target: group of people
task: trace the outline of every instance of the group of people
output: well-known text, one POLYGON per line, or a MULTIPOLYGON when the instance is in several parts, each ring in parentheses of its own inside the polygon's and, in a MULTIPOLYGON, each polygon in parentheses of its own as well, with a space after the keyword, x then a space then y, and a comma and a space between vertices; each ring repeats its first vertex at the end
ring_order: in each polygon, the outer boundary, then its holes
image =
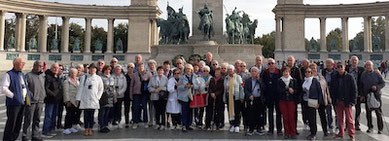
POLYGON ((358 66, 359 62, 358 57, 354 56, 350 59, 350 65, 335 62, 331 59, 325 60, 325 68, 320 72, 316 63, 312 63, 306 59, 302 60, 298 66, 293 56, 287 57, 286 64, 279 68, 274 59, 268 58, 266 65, 263 56, 256 56, 254 65, 250 67, 244 62, 238 59, 234 64, 222 63, 214 60, 211 53, 206 53, 206 60, 190 64, 182 58, 177 59, 173 70, 170 61, 165 61, 162 65, 158 66, 156 61, 150 60, 144 63, 141 55, 136 55, 134 63, 129 63, 125 69, 119 64, 117 59, 113 58, 108 66, 103 60, 90 64, 78 65, 70 68, 66 76, 63 72, 65 67, 56 63, 52 64, 50 69, 44 70, 42 62, 38 61, 34 63, 32 71, 25 75, 22 71, 25 63, 24 58, 15 58, 13 68, 2 77, 1 92, 6 95, 7 121, 4 133, 4 140, 16 140, 23 126, 22 140, 42 140, 42 137, 50 137, 55 136, 55 127, 62 126, 62 111, 65 106, 66 112, 63 134, 71 134, 81 130, 80 125, 84 125, 84 136, 93 136, 94 118, 94 113, 98 111, 98 132, 107 133, 115 126, 119 128, 155 128, 156 130, 177 129, 187 132, 196 128, 203 130, 219 130, 225 126, 225 117, 229 120, 229 132, 240 132, 242 126, 247 135, 278 134, 283 134, 286 139, 295 139, 299 134, 297 128, 297 107, 300 105, 305 130, 309 130, 310 134, 307 139, 315 139, 317 134, 316 111, 319 114, 324 136, 330 133, 336 133, 335 138, 343 138, 346 125, 350 139, 354 139, 355 130, 360 130, 359 123, 362 102, 366 105, 366 117, 368 121, 368 132, 372 132, 373 127, 371 114, 374 110, 377 116, 378 134, 382 134, 383 124, 381 106, 381 89, 386 85, 379 71, 374 70, 374 64, 370 61, 366 61, 364 67, 358 66), (45 107, 42 133, 39 132, 40 117, 43 111, 43 105, 45 107), (355 106, 356 110, 354 123, 352 108, 355 106), (81 123, 80 116, 82 112, 84 116, 81 123), (122 114, 124 114, 124 124, 122 124, 122 114), (226 108, 228 117, 225 116, 226 108))

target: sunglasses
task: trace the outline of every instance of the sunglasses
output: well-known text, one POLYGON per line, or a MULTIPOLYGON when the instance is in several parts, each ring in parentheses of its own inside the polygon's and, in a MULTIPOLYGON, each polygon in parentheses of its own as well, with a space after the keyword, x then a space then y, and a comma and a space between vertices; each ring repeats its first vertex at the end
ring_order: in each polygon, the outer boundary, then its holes
POLYGON ((205 71, 201 71, 204 72, 210 72, 206 70, 203 70, 205 71))
POLYGON ((341 65, 337 66, 337 68, 344 68, 342 67, 344 66, 341 65))
POLYGON ((274 63, 268 63, 268 65, 272 65, 276 63, 274 63))
POLYGON ((99 62, 98 64, 105 64, 100 62, 99 62))
POLYGON ((213 64, 213 66, 217 66, 219 64, 213 64))

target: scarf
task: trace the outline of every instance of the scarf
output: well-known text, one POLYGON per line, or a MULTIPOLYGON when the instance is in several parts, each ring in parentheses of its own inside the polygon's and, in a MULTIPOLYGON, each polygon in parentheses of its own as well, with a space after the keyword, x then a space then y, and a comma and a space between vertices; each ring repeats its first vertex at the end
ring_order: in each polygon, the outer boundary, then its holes
POLYGON ((312 76, 308 78, 305 77, 304 80, 305 80, 303 84, 303 89, 310 91, 309 90, 312 83, 313 77, 312 76))
POLYGON ((281 77, 281 80, 286 84, 284 85, 289 86, 290 82, 292 78, 290 75, 287 77, 283 77, 285 76, 281 77))
POLYGON ((236 75, 234 74, 231 78, 228 74, 227 76, 228 82, 228 104, 230 121, 234 120, 235 115, 234 106, 234 88, 236 81, 236 75))

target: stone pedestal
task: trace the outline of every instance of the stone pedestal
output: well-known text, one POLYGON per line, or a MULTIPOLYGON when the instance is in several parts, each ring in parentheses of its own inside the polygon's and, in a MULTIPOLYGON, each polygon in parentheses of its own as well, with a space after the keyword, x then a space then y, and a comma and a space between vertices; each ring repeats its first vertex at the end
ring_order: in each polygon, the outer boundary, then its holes
POLYGON ((81 51, 79 50, 75 51, 72 52, 74 53, 81 53, 81 51))
POLYGON ((94 52, 96 53, 102 53, 102 51, 100 50, 96 51, 94 52))
POLYGON ((29 52, 37 52, 37 49, 30 49, 29 52))
POLYGON ((59 50, 51 50, 52 53, 59 53, 59 50))
POLYGON ((255 57, 258 55, 262 55, 262 46, 258 45, 230 45, 226 44, 220 45, 215 45, 195 44, 188 44, 184 45, 164 45, 152 46, 152 53, 150 59, 153 59, 160 63, 167 60, 171 60, 178 55, 182 55, 186 58, 194 54, 197 54, 202 56, 209 52, 213 54, 214 59, 219 61, 219 63, 224 62, 233 63, 239 59, 246 62, 250 65, 255 63, 255 57))
POLYGON ((11 49, 7 49, 7 51, 14 52, 17 50, 13 48, 11 49))

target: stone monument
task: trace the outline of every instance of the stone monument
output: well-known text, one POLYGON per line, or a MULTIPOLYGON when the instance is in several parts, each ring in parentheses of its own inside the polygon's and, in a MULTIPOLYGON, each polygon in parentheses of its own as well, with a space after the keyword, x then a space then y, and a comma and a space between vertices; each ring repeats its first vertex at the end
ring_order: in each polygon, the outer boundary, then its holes
MULTIPOLYGON (((198 55, 203 56, 209 52, 213 54, 213 59, 217 60, 220 62, 225 62, 232 63, 239 59, 246 62, 250 64, 254 64, 256 59, 252 59, 258 55, 262 55, 262 45, 256 45, 246 42, 242 44, 227 44, 227 37, 223 35, 223 0, 193 0, 192 11, 193 11, 192 34, 187 44, 164 44, 152 46, 151 51, 151 55, 149 59, 153 59, 158 62, 162 62, 166 60, 170 60, 178 56, 182 56, 190 60, 198 60, 198 55), (213 13, 212 17, 212 21, 214 24, 213 31, 215 36, 212 36, 208 42, 208 39, 204 40, 204 36, 203 32, 198 28, 202 22, 200 17, 202 12, 208 14, 213 13)), ((157 22, 161 27, 165 25, 163 19, 158 19, 157 22)), ((253 21, 252 24, 257 24, 258 21, 253 21)), ((160 28, 160 33, 165 31, 161 28, 160 28)), ((161 38, 166 41, 164 37, 161 38)))
POLYGON ((116 42, 116 47, 115 45, 116 49, 116 53, 124 53, 123 48, 123 44, 121 39, 119 37, 118 40, 116 42))
POLYGON ((28 48, 29 46, 28 50, 31 52, 37 52, 37 41, 35 37, 35 36, 34 34, 30 40, 29 39, 28 48))
POLYGON ((51 50, 49 51, 56 53, 58 53, 59 52, 58 47, 58 40, 56 39, 52 39, 51 44, 51 50))
POLYGON ((102 49, 103 45, 102 41, 98 38, 95 42, 95 53, 102 53, 102 49))
POLYGON ((7 50, 10 51, 15 51, 15 41, 16 43, 14 35, 12 33, 11 35, 8 39, 7 44, 7 50))
POLYGON ((73 53, 80 53, 80 39, 77 37, 74 42, 72 50, 73 50, 73 53))
POLYGON ((201 42, 203 38, 203 34, 202 31, 198 30, 199 25, 201 21, 201 20, 198 15, 199 11, 204 8, 204 5, 207 5, 208 9, 212 10, 213 17, 212 15, 214 25, 213 29, 214 35, 215 36, 211 38, 212 41, 216 41, 218 44, 222 44, 226 43, 226 39, 224 35, 223 34, 223 0, 205 0, 207 1, 201 0, 193 0, 192 3, 192 25, 192 35, 189 39, 189 43, 196 43, 201 42))
POLYGON ((318 50, 318 44, 316 40, 312 37, 309 43, 309 51, 312 52, 317 52, 318 50))

